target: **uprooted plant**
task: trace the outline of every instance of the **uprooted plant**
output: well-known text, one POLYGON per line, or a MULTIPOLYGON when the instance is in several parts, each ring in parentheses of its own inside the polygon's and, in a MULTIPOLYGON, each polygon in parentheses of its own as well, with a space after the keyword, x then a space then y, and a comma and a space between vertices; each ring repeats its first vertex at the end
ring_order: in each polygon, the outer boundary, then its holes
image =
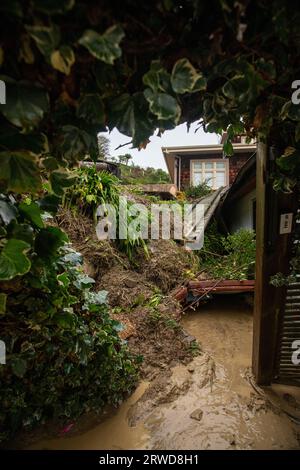
MULTIPOLYGON (((142 237, 131 235, 130 231, 127 231, 127 237, 123 238, 119 237, 119 230, 123 220, 120 216, 120 182, 118 178, 111 174, 105 171, 98 172, 95 166, 91 167, 83 167, 76 171, 77 176, 75 185, 68 189, 64 196, 64 206, 70 209, 77 210, 79 214, 90 215, 97 224, 97 210, 100 205, 104 208, 109 205, 113 207, 116 215, 116 241, 117 247, 127 255, 130 261, 133 261, 133 255, 138 247, 142 247, 146 256, 148 255, 147 246, 145 241, 142 237)), ((126 221, 128 227, 135 218, 130 211, 131 202, 127 201, 128 210, 126 210, 126 221)))
POLYGON ((212 224, 205 235, 204 246, 199 255, 201 268, 205 270, 206 274, 211 278, 216 279, 226 279, 245 280, 253 277, 254 273, 256 249, 255 234, 252 230, 242 229, 235 233, 223 236, 217 232, 216 224, 212 224))

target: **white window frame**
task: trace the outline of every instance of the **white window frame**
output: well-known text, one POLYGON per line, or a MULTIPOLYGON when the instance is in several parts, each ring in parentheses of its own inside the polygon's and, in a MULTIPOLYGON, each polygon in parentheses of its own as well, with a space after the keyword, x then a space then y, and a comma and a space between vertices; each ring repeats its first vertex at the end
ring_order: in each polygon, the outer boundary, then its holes
MULTIPOLYGON (((192 159, 190 162, 190 185, 194 187, 194 164, 197 163, 201 163, 202 165, 205 163, 214 163, 212 164, 219 163, 224 163, 225 167, 225 186, 228 186, 229 182, 229 160, 227 159, 219 159, 213 158, 215 159, 206 158, 208 159, 192 159)), ((211 171, 215 174, 217 173, 216 164, 211 171)), ((214 190, 218 189, 215 185, 215 181, 216 179, 214 177, 214 183, 212 189, 214 190)), ((203 172, 203 168, 201 171, 203 172)))

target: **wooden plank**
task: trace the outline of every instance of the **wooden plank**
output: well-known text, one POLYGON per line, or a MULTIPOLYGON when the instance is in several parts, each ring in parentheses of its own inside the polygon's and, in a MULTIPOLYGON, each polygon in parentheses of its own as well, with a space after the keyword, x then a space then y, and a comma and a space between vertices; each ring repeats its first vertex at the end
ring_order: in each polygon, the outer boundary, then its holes
POLYGON ((255 378, 258 384, 267 385, 273 380, 275 373, 276 358, 279 350, 278 337, 283 310, 286 288, 276 288, 270 284, 270 277, 279 272, 287 274, 289 269, 289 264, 291 244, 291 235, 279 235, 279 218, 281 213, 294 212, 295 198, 273 190, 270 176, 275 167, 275 160, 265 144, 259 142, 257 153, 257 198, 256 243, 257 247, 256 258, 256 283, 254 309, 253 336, 253 352, 252 365, 255 378))
POLYGON ((197 280, 195 281, 189 281, 188 286, 191 288, 202 288, 213 287, 217 282, 217 287, 230 286, 247 286, 254 287, 256 281, 252 280, 224 280, 220 281, 216 280, 203 280, 201 281, 197 280))
POLYGON ((250 291, 248 292, 254 291, 254 286, 234 286, 226 285, 228 286, 203 287, 199 287, 189 288, 189 290, 197 291, 201 291, 205 292, 210 291, 216 291, 220 292, 225 291, 223 292, 238 291, 250 291))

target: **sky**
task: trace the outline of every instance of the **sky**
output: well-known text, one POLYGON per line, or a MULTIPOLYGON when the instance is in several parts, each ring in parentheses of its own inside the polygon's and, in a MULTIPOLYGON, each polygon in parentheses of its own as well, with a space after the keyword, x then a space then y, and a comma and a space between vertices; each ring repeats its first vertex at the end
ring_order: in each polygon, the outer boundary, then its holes
POLYGON ((147 146, 147 148, 142 150, 132 149, 130 145, 115 150, 118 146, 131 141, 130 137, 123 135, 116 128, 110 133, 102 133, 110 139, 110 156, 116 156, 127 153, 132 155, 134 163, 144 168, 150 166, 150 167, 166 169, 166 167, 161 149, 161 147, 197 145, 214 144, 219 142, 217 134, 205 133, 201 127, 195 134, 195 129, 197 128, 197 124, 195 123, 191 125, 189 132, 187 132, 187 128, 185 124, 179 125, 174 129, 169 131, 165 131, 161 137, 153 136, 150 138, 150 142, 147 146))

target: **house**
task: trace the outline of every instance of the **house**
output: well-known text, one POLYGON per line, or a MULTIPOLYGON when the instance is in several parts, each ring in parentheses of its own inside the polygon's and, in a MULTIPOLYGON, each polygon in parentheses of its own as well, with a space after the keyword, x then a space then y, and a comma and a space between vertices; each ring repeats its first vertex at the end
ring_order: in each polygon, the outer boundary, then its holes
POLYGON ((240 138, 233 144, 234 156, 224 157, 222 143, 214 145, 175 147, 163 147, 162 150, 171 180, 176 186, 179 191, 205 182, 214 190, 218 190, 223 187, 228 189, 222 193, 222 199, 217 210, 222 219, 224 228, 229 232, 234 232, 241 228, 255 229, 256 203, 255 171, 256 153, 256 144, 247 144, 240 138))
POLYGON ((190 186, 199 184, 205 182, 214 189, 227 186, 232 184, 239 171, 252 154, 256 152, 256 145, 243 143, 233 143, 234 155, 228 158, 224 158, 222 144, 178 147, 163 147, 162 150, 166 164, 171 180, 176 186, 178 190, 183 190, 190 186))
POLYGON ((218 216, 221 221, 223 226, 227 232, 233 233, 242 228, 248 229, 256 231, 256 153, 251 155, 251 156, 242 167, 236 176, 232 184, 228 189, 218 208, 218 216))

